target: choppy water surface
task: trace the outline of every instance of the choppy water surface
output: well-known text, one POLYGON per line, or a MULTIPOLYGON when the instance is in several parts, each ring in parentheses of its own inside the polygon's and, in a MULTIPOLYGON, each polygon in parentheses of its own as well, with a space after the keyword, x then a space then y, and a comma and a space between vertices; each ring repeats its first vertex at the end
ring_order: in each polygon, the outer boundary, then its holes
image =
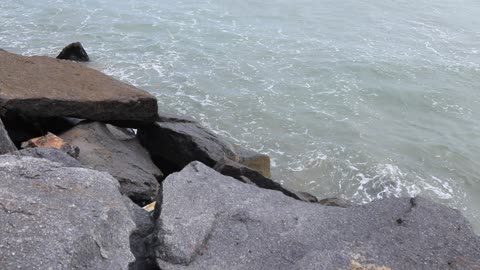
POLYGON ((480 0, 361 1, 312 0, 234 1, 229 0, 193 1, 163 1, 89 0, 63 1, 1 0, 0 5, 0 48, 26 55, 56 55, 65 44, 75 41, 83 42, 93 61, 90 66, 149 91, 158 97, 161 110, 193 117, 214 130, 249 148, 267 153, 272 157, 274 178, 293 188, 312 192, 320 197, 341 196, 359 203, 392 196, 422 195, 462 210, 480 231, 480 53, 480 0))

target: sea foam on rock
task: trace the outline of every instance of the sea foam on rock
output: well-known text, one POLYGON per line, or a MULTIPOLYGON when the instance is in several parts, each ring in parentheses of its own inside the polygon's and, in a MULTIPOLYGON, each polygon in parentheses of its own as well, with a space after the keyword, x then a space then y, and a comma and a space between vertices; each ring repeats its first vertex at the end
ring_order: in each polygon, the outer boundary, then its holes
POLYGON ((155 224, 154 256, 161 269, 286 269, 478 269, 480 265, 480 240, 458 211, 421 198, 399 198, 379 200, 366 205, 354 206, 348 208, 330 207, 294 200, 276 191, 256 188, 220 174, 199 162, 193 162, 180 172, 169 176, 163 183, 163 197, 158 199, 156 212, 160 215, 155 224))
POLYGON ((131 127, 144 125, 153 122, 157 117, 158 104, 156 98, 144 91, 114 79, 102 73, 77 63, 40 56, 27 57, 0 51, 0 104, 0 113, 2 117, 8 111, 14 111, 28 116, 41 117, 59 117, 64 116, 110 122, 131 127))
POLYGON ((42 159, 22 156, 1 155, 0 160, 0 263, 2 270, 19 269, 43 270, 48 269, 128 269, 128 265, 135 259, 129 248, 129 236, 136 226, 118 188, 118 182, 108 174, 86 169, 68 167, 42 159))

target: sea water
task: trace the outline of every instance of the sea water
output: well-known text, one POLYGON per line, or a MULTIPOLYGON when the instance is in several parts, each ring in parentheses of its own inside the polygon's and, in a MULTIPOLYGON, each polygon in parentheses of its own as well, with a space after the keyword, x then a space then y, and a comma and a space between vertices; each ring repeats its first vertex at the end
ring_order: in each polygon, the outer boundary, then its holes
POLYGON ((357 203, 395 196, 423 196, 459 209, 480 231, 480 0, 401 0, 389 1, 367 0, 242 0, 166 0, 115 0, 1 0, 0 5, 0 48, 24 55, 55 55, 68 43, 78 41, 83 43, 92 60, 89 66, 148 91, 157 97, 162 111, 193 117, 209 128, 243 146, 271 155, 273 177, 288 187, 312 193, 319 197, 342 197, 357 203))

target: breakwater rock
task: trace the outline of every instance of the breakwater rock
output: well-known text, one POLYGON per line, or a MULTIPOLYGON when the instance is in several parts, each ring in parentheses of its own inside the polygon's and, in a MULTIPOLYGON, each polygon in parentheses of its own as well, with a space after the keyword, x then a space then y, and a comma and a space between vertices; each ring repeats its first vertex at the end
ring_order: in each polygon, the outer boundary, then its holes
POLYGON ((365 205, 354 205, 339 198, 318 199, 310 194, 289 189, 271 178, 269 157, 233 144, 189 118, 158 112, 157 100, 150 94, 77 63, 45 57, 25 57, 0 50, 0 269, 127 269, 131 270, 190 269, 480 269, 480 239, 458 211, 422 198, 394 198, 376 201, 365 205))

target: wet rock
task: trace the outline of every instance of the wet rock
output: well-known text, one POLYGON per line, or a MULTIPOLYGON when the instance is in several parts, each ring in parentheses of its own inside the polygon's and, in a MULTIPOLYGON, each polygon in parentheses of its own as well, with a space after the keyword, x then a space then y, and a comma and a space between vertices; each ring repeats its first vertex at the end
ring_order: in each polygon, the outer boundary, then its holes
POLYGON ((4 154, 9 152, 16 151, 17 149, 11 140, 5 128, 1 119, 0 120, 0 154, 4 154))
POLYGON ((270 158, 268 155, 259 153, 242 147, 238 145, 235 145, 235 152, 238 157, 238 162, 261 174, 265 177, 269 178, 271 177, 270 164, 270 158))
POLYGON ((349 201, 342 198, 332 197, 334 198, 327 198, 319 200, 318 203, 322 205, 329 206, 340 207, 345 208, 349 207, 353 205, 352 202, 349 201))
POLYGON ((54 117, 71 117, 117 123, 131 127, 141 126, 154 122, 157 118, 157 100, 151 95, 144 91, 122 82, 116 80, 102 73, 73 62, 38 56, 27 57, 0 51, 0 96, 0 113, 3 117, 7 111, 12 111, 28 116, 41 118, 54 117))
POLYGON ((66 167, 84 167, 78 160, 69 155, 63 151, 55 148, 45 147, 40 148, 30 148, 17 151, 10 153, 10 155, 28 156, 37 158, 41 158, 46 159, 50 161, 59 163, 66 167))
POLYGON ((395 198, 376 201, 366 205, 354 206, 348 208, 330 207, 294 200, 276 191, 262 189, 235 181, 222 175, 198 162, 193 162, 179 173, 173 174, 163 181, 163 197, 158 199, 156 211, 159 215, 155 227, 156 242, 152 244, 157 262, 161 269, 333 269, 407 269, 477 269, 480 265, 480 240, 458 211, 421 198, 395 198))
POLYGON ((232 145, 224 140, 214 133, 208 130, 195 122, 185 121, 174 121, 170 122, 156 122, 152 125, 138 130, 138 137, 143 145, 149 152, 156 164, 167 174, 180 170, 192 161, 200 161, 208 166, 213 167, 219 161, 225 158, 234 160, 238 160, 232 145))
POLYGON ((80 153, 78 159, 84 166, 100 171, 108 172, 120 182, 121 188, 121 192, 137 203, 141 205, 152 201, 156 195, 159 189, 159 182, 163 177, 162 172, 153 164, 147 151, 143 148, 135 137, 130 135, 128 129, 123 129, 97 122, 85 122, 78 125, 72 129, 60 135, 62 139, 80 149, 80 153))
POLYGON ((31 139, 28 141, 24 142, 21 146, 23 149, 40 147, 47 148, 54 148, 62 151, 75 158, 79 157, 79 148, 70 144, 66 143, 63 139, 49 132, 47 135, 31 139))
POLYGON ((1 266, 2 270, 19 269, 128 269, 128 264, 135 259, 129 249, 129 237, 135 225, 119 191, 117 181, 110 175, 82 168, 64 167, 60 164, 43 159, 21 156, 1 155, 0 160, 0 236, 0 252, 1 266))
POLYGON ((307 193, 295 192, 288 189, 284 187, 279 183, 275 182, 275 181, 264 176, 258 172, 251 169, 237 162, 232 161, 227 159, 222 159, 212 168, 224 175, 232 177, 245 183, 253 184, 259 187, 267 189, 276 190, 281 192, 287 196, 291 197, 298 200, 309 202, 317 202, 316 197, 307 193))
POLYGON ((82 62, 87 62, 90 60, 88 55, 80 42, 76 42, 70 44, 63 48, 59 55, 56 57, 57 59, 70 60, 82 62))

